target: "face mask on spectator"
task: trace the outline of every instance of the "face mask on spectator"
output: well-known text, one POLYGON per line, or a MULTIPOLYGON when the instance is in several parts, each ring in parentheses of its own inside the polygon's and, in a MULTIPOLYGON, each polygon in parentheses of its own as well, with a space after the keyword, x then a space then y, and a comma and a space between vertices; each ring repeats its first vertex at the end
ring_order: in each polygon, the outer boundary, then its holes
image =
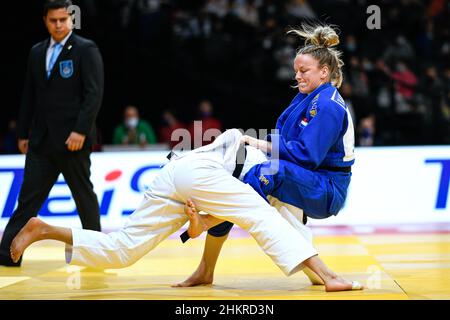
POLYGON ((138 123, 139 119, 135 117, 131 117, 133 118, 128 118, 126 121, 126 125, 129 129, 133 129, 136 128, 136 127, 138 123))
POLYGON ((363 62, 363 68, 365 71, 369 71, 373 70, 373 64, 369 61, 367 60, 363 62))
POLYGON ((356 50, 356 44, 352 42, 347 43, 347 47, 346 45, 348 51, 353 52, 356 50))
POLYGON ((200 113, 202 118, 207 118, 211 116, 212 114, 211 112, 205 111, 201 111, 200 113))

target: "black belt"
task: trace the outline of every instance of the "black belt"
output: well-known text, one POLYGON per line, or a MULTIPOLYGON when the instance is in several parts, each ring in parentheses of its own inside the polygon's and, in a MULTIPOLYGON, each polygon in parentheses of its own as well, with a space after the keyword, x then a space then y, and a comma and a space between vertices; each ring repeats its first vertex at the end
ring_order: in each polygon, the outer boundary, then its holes
POLYGON ((351 166, 345 167, 333 167, 325 166, 322 166, 318 167, 318 170, 325 170, 329 171, 338 172, 350 173, 351 171, 351 166))
POLYGON ((176 155, 172 149, 169 154, 166 156, 168 160, 172 160, 170 159, 174 156, 176 156, 176 155))
POLYGON ((241 144, 238 149, 236 157, 236 165, 234 170, 232 174, 232 176, 238 179, 239 179, 243 169, 247 154, 246 145, 248 144, 241 144))
MULTIPOLYGON (((234 170, 232 174, 235 178, 239 179, 243 169, 245 160, 247 155, 247 151, 245 147, 248 144, 242 145, 244 144, 241 144, 237 152, 236 159, 236 165, 234 170)), ((183 243, 190 239, 187 230, 181 234, 180 237, 183 243)))

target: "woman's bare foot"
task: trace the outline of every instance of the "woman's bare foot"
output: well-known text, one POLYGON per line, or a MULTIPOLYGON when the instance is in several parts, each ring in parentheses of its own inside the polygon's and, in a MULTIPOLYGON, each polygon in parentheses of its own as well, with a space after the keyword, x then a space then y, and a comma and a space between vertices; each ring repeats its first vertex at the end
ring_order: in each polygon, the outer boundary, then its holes
POLYGON ((327 292, 345 291, 352 290, 361 290, 365 288, 356 281, 350 282, 340 277, 331 270, 325 264, 317 255, 313 255, 302 263, 324 281, 326 293, 327 292))
POLYGON ((189 223, 188 232, 190 238, 195 238, 202 234, 203 232, 207 230, 207 227, 203 220, 202 216, 200 215, 196 209, 195 205, 191 199, 188 199, 185 205, 184 210, 185 214, 187 215, 189 219, 189 223))
POLYGON ((322 279, 315 273, 310 269, 306 267, 303 270, 303 271, 310 281, 312 285, 324 285, 324 283, 322 279))
POLYGON ((45 230, 48 225, 39 219, 34 217, 32 217, 16 236, 13 240, 10 249, 10 254, 13 261, 16 262, 20 259, 25 249, 33 243, 41 239, 42 241, 45 230))
POLYGON ((200 264, 196 271, 188 278, 184 281, 176 284, 173 284, 172 287, 189 287, 212 284, 213 280, 213 273, 211 272, 207 272, 203 266, 203 264, 200 264))
POLYGON ((364 288, 363 286, 356 281, 350 282, 344 279, 339 277, 335 277, 335 278, 330 279, 325 282, 325 286, 326 292, 327 292, 347 291, 352 290, 363 290, 364 288))

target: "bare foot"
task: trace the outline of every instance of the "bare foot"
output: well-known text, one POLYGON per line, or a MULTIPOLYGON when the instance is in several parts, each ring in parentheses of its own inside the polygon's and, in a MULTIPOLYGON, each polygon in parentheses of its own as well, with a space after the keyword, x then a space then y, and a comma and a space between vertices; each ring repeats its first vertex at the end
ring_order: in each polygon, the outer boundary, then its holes
POLYGON ((189 287, 212 284, 213 280, 213 274, 208 272, 205 272, 201 266, 199 266, 197 270, 188 278, 184 281, 176 284, 173 284, 172 287, 189 287))
POLYGON ((324 283, 322 279, 315 273, 310 269, 307 267, 306 266, 303 270, 303 271, 310 281, 312 285, 324 285, 324 283))
POLYGON ((350 282, 344 279, 339 277, 336 277, 332 279, 325 282, 325 286, 326 292, 348 291, 351 290, 362 290, 365 288, 356 281, 350 282))
POLYGON ((191 199, 188 199, 185 205, 184 210, 185 214, 187 215, 189 219, 190 224, 189 222, 188 233, 190 238, 195 238, 202 234, 203 232, 207 230, 207 227, 203 220, 202 216, 197 212, 195 205, 192 201, 191 199))
POLYGON ((10 249, 10 254, 12 259, 15 263, 19 260, 23 253, 26 248, 36 241, 41 240, 44 232, 47 225, 44 222, 37 218, 33 217, 27 223, 16 236, 13 240, 10 249))

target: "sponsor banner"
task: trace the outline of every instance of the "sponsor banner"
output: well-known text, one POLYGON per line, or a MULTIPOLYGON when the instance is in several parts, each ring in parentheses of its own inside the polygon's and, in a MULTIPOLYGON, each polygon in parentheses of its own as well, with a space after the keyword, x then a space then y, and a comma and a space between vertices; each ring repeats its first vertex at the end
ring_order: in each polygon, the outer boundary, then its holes
MULTIPOLYGON (((350 226, 440 223, 450 222, 450 206, 448 202, 450 173, 450 147, 435 146, 431 147, 377 147, 356 149, 356 161, 353 167, 353 176, 345 206, 337 216, 322 220, 309 220, 311 226, 334 225, 346 225, 350 226)), ((124 224, 125 220, 140 204, 143 199, 143 191, 167 160, 167 152, 147 152, 124 152, 92 153, 91 177, 100 207, 102 227, 106 230, 118 229, 124 224)), ((25 157, 21 155, 0 156, 0 230, 2 231, 16 206, 22 180, 25 157)), ((58 225, 74 227, 82 227, 69 189, 61 175, 38 214, 46 221, 58 225)))
POLYGON ((352 168, 352 178, 345 206, 337 216, 322 220, 314 220, 311 224, 320 225, 362 225, 435 223, 450 222, 450 207, 448 201, 450 173, 450 147, 444 146, 422 147, 382 147, 356 148, 355 153, 356 159, 355 164, 352 168))
MULTIPOLYGON (((98 198, 100 208, 102 228, 106 230, 116 229, 122 226, 129 215, 139 206, 143 199, 143 194, 148 184, 154 177, 163 165, 168 162, 167 157, 168 151, 162 152, 122 152, 92 153, 91 158, 91 180, 98 198)), ((25 156, 20 155, 0 156, 0 230, 4 230, 8 220, 16 206, 24 171, 25 156)), ((50 192, 49 196, 39 212, 39 216, 49 223, 65 226, 81 227, 76 207, 68 187, 61 174, 50 192)))

